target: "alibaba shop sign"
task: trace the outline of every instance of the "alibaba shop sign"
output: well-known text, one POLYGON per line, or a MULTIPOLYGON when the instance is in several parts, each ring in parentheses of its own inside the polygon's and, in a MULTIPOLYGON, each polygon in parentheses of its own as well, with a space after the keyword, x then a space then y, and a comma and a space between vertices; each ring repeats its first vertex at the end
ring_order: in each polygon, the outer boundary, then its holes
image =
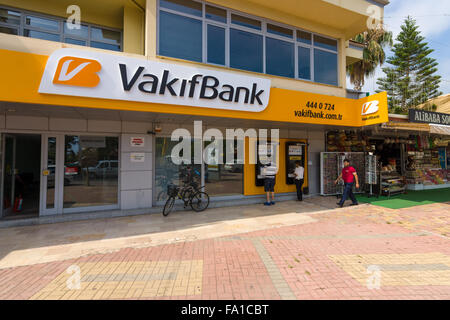
MULTIPOLYGON (((379 93, 359 100, 270 87, 270 80, 233 73, 126 57, 119 55, 72 49, 61 49, 54 52, 43 65, 41 71, 29 61, 25 66, 34 68, 36 74, 42 74, 39 88, 26 90, 30 96, 14 95, 7 91, 3 93, 17 99, 33 103, 112 109, 233 118, 300 123, 357 127, 388 122, 387 99, 386 93, 379 93)), ((24 56, 31 55, 30 59, 38 60, 34 54, 20 53, 24 56)), ((10 60, 20 60, 14 55, 10 55, 10 60)), ((28 72, 24 66, 22 73, 28 72)))

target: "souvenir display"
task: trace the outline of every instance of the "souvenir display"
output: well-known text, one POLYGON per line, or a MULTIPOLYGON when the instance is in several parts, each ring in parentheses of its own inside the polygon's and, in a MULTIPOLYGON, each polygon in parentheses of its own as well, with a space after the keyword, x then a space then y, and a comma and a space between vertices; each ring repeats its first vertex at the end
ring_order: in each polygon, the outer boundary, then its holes
POLYGON ((358 152, 369 151, 368 141, 366 136, 359 132, 347 131, 342 130, 340 131, 331 131, 327 133, 327 152, 358 152))
POLYGON ((445 161, 443 164, 439 156, 439 152, 440 144, 435 143, 436 140, 431 138, 416 136, 414 144, 407 146, 407 155, 406 176, 407 184, 412 185, 421 185, 425 186, 436 185, 441 185, 448 184, 450 179, 449 174, 449 170, 445 168, 445 161))
MULTIPOLYGON (((390 136, 377 135, 371 136, 371 132, 358 132, 345 130, 327 132, 326 139, 328 153, 334 152, 339 154, 338 159, 333 159, 333 163, 328 166, 334 167, 337 160, 338 164, 337 173, 329 177, 326 169, 323 173, 324 186, 323 193, 328 194, 339 194, 339 188, 334 186, 334 178, 342 168, 341 155, 348 155, 359 176, 361 186, 366 183, 375 188, 377 194, 391 195, 403 192, 407 189, 416 190, 431 188, 450 186, 450 175, 448 165, 450 161, 448 153, 450 148, 446 144, 447 140, 433 136, 421 135, 398 136, 394 134, 390 136), (373 154, 378 172, 374 173, 375 166, 367 158, 369 154, 373 154), (361 153, 361 158, 356 154, 361 153), (325 182, 329 179, 330 183, 325 182)), ((327 161, 322 164, 327 168, 327 161)))

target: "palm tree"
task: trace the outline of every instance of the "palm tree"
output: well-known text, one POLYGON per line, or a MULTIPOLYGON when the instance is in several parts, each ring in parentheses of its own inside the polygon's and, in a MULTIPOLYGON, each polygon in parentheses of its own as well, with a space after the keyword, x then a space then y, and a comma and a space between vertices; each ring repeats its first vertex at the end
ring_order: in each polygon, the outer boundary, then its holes
POLYGON ((355 90, 360 91, 364 85, 365 77, 373 75, 375 72, 376 68, 384 63, 386 58, 384 50, 384 46, 388 45, 390 48, 393 45, 392 32, 385 30, 381 24, 379 26, 359 34, 352 39, 354 41, 364 45, 363 55, 363 59, 348 66, 347 67, 347 73, 350 77, 350 81, 353 85, 355 90))

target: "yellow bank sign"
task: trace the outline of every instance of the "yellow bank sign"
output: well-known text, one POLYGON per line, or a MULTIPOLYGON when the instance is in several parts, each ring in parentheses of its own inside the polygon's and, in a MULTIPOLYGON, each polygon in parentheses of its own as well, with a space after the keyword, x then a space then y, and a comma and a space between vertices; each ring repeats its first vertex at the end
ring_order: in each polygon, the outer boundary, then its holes
POLYGON ((387 100, 386 93, 379 93, 359 100, 276 88, 271 88, 269 79, 203 68, 164 63, 87 50, 59 49, 49 56, 4 50, 0 50, 0 63, 4 76, 0 78, 0 101, 6 101, 52 105, 179 114, 301 123, 359 127, 388 121, 387 100))

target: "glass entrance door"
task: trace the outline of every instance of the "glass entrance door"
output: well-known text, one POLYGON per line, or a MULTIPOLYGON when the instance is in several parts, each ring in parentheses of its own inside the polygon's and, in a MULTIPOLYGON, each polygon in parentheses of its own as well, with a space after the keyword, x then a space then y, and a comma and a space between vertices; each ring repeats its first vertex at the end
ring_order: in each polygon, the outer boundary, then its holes
POLYGON ((60 213, 62 206, 61 202, 62 186, 63 173, 62 160, 62 147, 64 136, 58 135, 49 135, 42 135, 42 152, 41 185, 40 215, 50 215, 60 213))
POLYGON ((40 185, 41 181, 40 177, 41 161, 41 134, 17 133, 8 133, 2 135, 3 146, 1 159, 2 161, 2 191, 1 212, 2 218, 13 219, 19 219, 36 217, 39 215, 40 203, 40 185))
POLYGON ((15 158, 16 138, 12 135, 5 134, 2 136, 3 140, 3 172, 2 213, 2 217, 7 216, 12 214, 14 208, 13 207, 15 199, 14 200, 15 180, 15 158))

